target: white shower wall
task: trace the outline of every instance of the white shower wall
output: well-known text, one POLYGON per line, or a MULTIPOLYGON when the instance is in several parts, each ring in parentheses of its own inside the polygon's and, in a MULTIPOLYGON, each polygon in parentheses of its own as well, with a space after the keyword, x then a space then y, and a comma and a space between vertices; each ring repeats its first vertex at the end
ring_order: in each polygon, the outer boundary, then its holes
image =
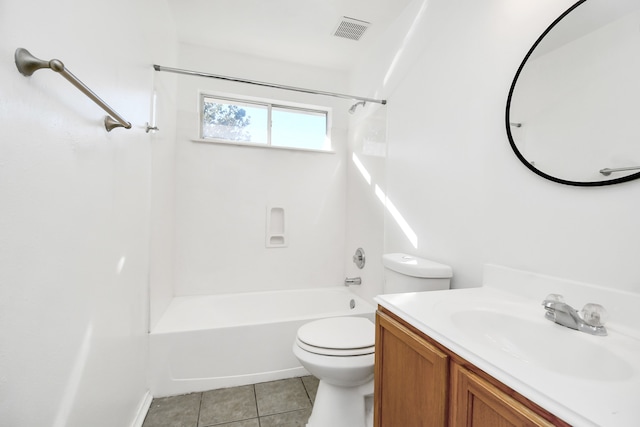
POLYGON ((155 97, 155 113, 156 123, 151 123, 160 129, 156 132, 151 132, 151 192, 150 235, 149 253, 150 259, 149 275, 150 309, 150 321, 149 330, 153 327, 173 298, 174 292, 175 240, 175 180, 176 96, 177 76, 172 74, 153 72, 153 85, 155 97))
MULTIPOLYGON (((335 286, 344 280, 344 261, 346 198, 346 165, 347 111, 352 102, 346 100, 189 76, 179 76, 178 81, 178 127, 176 145, 175 295, 187 295, 335 286), (239 96, 248 96, 330 108, 332 112, 331 129, 333 154, 193 142, 198 136, 198 103, 200 91, 239 96), (284 207, 288 242, 286 247, 267 248, 265 242, 267 206, 284 207)), ((347 85, 346 73, 302 66, 183 44, 180 48, 180 68, 333 92, 345 92, 347 85)))

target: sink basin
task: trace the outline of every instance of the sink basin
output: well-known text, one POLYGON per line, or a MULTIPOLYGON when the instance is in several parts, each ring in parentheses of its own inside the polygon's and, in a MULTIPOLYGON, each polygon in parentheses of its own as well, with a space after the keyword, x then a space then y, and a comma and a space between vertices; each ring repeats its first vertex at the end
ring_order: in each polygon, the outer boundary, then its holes
POLYGON ((640 321, 637 308, 640 304, 640 292, 632 293, 496 266, 486 266, 482 287, 417 293, 382 295, 375 298, 379 304, 443 346, 521 395, 537 404, 568 424, 578 427, 612 426, 621 427, 638 427, 640 418, 638 394, 640 387, 640 321), (575 307, 589 301, 600 303, 611 312, 611 321, 607 324, 608 336, 595 336, 564 327, 546 319, 541 302, 550 293, 564 294, 575 307))
POLYGON ((451 313, 451 319, 455 327, 479 345, 503 352, 523 363, 582 379, 588 379, 604 381, 619 381, 627 379, 633 375, 634 370, 630 364, 610 350, 611 337, 596 337, 561 326, 544 319, 531 319, 488 309, 469 309, 451 313))

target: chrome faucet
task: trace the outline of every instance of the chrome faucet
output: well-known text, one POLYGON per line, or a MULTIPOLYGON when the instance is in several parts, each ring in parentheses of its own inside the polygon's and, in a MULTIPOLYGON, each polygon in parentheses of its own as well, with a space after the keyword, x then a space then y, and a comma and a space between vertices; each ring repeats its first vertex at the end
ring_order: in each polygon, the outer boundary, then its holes
POLYGON ((345 277, 345 282, 344 282, 346 286, 353 285, 361 285, 362 281, 360 277, 355 277, 351 278, 347 277, 346 279, 345 277))
POLYGON ((576 309, 565 303, 562 296, 557 294, 550 294, 542 303, 546 311, 545 318, 566 327, 593 335, 603 336, 607 336, 607 331, 604 326, 606 314, 605 310, 601 305, 595 304, 586 304, 582 310, 581 317, 576 309))

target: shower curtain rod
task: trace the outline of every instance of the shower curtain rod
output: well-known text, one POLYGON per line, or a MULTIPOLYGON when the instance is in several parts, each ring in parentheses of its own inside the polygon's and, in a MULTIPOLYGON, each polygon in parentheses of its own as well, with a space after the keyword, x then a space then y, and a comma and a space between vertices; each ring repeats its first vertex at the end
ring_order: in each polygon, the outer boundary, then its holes
POLYGON ((360 101, 370 102, 385 105, 388 101, 378 99, 368 98, 351 95, 329 92, 289 86, 252 80, 243 79, 239 78, 196 71, 181 69, 162 66, 154 64, 153 66, 156 71, 163 71, 181 74, 218 79, 267 87, 286 90, 319 95, 329 96, 360 101))

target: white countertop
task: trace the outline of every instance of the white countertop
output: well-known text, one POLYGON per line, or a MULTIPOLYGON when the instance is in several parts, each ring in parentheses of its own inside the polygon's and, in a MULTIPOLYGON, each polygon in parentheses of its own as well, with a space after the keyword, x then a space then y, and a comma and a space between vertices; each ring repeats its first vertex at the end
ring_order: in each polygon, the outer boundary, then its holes
POLYGON ((543 297, 538 300, 486 285, 480 288, 415 293, 381 295, 375 298, 376 302, 454 352, 545 409, 574 426, 640 427, 640 341, 625 325, 607 324, 608 336, 593 336, 555 324, 544 317, 545 312, 541 304, 543 297), (472 321, 477 315, 481 315, 481 322, 472 321))

